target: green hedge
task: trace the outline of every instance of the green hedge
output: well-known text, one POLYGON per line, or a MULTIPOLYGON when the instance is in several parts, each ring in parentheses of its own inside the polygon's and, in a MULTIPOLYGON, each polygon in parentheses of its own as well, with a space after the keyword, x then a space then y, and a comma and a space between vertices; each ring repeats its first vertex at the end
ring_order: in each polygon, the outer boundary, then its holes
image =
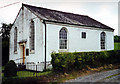
POLYGON ((101 66, 105 64, 115 63, 119 63, 120 57, 120 50, 113 50, 111 51, 92 52, 82 52, 66 53, 52 53, 51 58, 52 56, 51 64, 52 62, 53 70, 58 71, 66 71, 76 69, 82 69, 87 67, 85 66, 96 67, 101 66))

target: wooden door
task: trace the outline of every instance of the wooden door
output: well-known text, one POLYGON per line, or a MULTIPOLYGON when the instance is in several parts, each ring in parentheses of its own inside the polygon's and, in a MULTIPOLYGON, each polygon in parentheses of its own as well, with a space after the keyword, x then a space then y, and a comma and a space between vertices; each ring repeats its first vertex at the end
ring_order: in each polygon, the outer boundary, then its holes
POLYGON ((23 44, 23 65, 25 62, 25 48, 23 44))

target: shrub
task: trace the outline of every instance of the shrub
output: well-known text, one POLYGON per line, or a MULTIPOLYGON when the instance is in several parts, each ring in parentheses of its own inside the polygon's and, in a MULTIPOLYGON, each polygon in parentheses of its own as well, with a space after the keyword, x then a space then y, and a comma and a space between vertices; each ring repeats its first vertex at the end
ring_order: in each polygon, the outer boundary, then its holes
POLYGON ((82 69, 88 67, 86 66, 92 67, 96 67, 101 66, 105 64, 115 63, 119 63, 120 57, 120 50, 115 50, 117 51, 111 50, 113 51, 109 51, 93 52, 82 52, 66 53, 52 53, 51 56, 52 58, 51 63, 53 67, 53 70, 58 71, 69 71, 73 69, 82 69))
POLYGON ((12 60, 10 60, 5 66, 4 72, 4 76, 7 77, 17 76, 17 67, 14 61, 12 60))

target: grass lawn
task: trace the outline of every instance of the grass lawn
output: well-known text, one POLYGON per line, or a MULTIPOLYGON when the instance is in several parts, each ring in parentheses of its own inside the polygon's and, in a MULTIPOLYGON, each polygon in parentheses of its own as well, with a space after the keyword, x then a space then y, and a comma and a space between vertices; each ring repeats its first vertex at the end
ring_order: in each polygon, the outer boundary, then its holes
MULTIPOLYGON (((49 70, 45 72, 39 72, 35 73, 37 72, 27 71, 18 71, 17 73, 17 77, 34 77, 38 76, 47 75, 52 73, 53 72, 49 70)), ((3 69, 4 71, 4 66, 3 66, 1 68, 0 66, 0 71, 1 73, 3 69)), ((3 73, 1 74, 0 74, 3 78, 4 77, 4 73, 3 73)))
MULTIPOLYGON (((34 77, 38 76, 47 75, 51 73, 53 72, 51 71, 42 72, 38 72, 36 73, 37 72, 25 71, 18 71, 17 73, 17 77, 34 77)), ((2 73, 2 77, 4 77, 4 73, 2 73)))
POLYGON ((47 75, 51 73, 52 71, 41 72, 35 73, 37 72, 25 71, 18 71, 17 73, 17 77, 33 77, 38 76, 47 75))
POLYGON ((116 43, 118 42, 114 43, 114 50, 120 50, 120 43, 116 43))

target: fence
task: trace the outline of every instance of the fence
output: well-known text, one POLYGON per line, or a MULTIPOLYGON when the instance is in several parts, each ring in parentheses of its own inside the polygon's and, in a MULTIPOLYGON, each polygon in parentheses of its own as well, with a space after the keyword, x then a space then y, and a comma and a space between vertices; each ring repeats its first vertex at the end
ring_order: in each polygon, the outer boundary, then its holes
MULTIPOLYGON (((18 67, 17 71, 17 75, 21 77, 28 77, 31 76, 29 77, 33 76, 37 76, 41 75, 41 71, 43 71, 44 67, 44 63, 40 63, 36 64, 34 62, 30 62, 25 64, 18 63, 17 66, 18 67)), ((47 64, 47 68, 51 68, 51 66, 48 62, 47 64)))
POLYGON ((26 65, 26 69, 29 70, 38 71, 42 71, 44 68, 44 63, 40 63, 36 64, 33 62, 28 63, 26 65))

